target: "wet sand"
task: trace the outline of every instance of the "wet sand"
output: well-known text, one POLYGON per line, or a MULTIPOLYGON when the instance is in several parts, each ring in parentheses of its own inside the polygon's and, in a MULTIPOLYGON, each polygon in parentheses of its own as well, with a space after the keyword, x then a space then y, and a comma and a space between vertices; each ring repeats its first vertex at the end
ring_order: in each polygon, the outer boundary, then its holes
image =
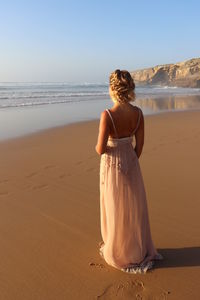
POLYGON ((146 188, 152 235, 156 247, 165 259, 157 264, 155 269, 144 275, 126 274, 106 264, 98 252, 98 244, 101 240, 100 227, 99 194, 99 164, 100 158, 95 152, 98 130, 98 121, 81 122, 44 131, 24 137, 14 139, 0 143, 0 299, 17 300, 105 299, 200 299, 199 279, 200 275, 200 221, 199 217, 200 201, 199 179, 200 175, 200 111, 182 112, 165 113, 145 117, 145 145, 140 161, 146 188))

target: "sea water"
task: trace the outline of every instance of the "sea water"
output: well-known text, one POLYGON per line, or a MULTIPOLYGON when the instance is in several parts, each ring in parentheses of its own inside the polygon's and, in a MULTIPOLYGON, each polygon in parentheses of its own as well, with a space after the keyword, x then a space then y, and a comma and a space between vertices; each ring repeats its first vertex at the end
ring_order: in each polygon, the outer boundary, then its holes
MULTIPOLYGON (((0 83, 0 139, 6 139, 32 133, 44 129, 58 126, 80 121, 99 119, 101 112, 106 108, 110 108, 113 104, 109 97, 108 88, 108 83, 64 83, 66 82, 52 83, 48 82, 44 83, 0 83)), ((138 86, 136 89, 136 100, 134 104, 142 108, 144 114, 149 114, 160 113, 164 111, 173 110, 200 109, 200 89, 162 86, 138 86)))

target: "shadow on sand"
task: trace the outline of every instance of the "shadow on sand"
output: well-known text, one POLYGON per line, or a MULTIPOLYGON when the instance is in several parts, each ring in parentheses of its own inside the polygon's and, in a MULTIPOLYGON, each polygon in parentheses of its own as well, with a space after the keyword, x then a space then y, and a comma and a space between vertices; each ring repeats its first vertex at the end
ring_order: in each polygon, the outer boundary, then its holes
POLYGON ((199 266, 200 266, 200 247, 186 247, 188 248, 184 248, 164 249, 157 249, 157 250, 164 258, 165 259, 161 261, 157 261, 154 268, 165 268, 180 267, 199 266))

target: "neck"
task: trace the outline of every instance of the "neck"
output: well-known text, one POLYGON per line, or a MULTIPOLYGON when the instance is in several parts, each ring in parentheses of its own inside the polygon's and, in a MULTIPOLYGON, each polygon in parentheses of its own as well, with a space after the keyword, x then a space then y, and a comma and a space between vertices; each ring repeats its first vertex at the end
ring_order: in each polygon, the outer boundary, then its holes
POLYGON ((128 103, 123 103, 115 102, 114 105, 114 107, 124 107, 128 106, 128 103))
POLYGON ((114 106, 124 106, 128 103, 124 103, 116 102, 115 101, 114 106))

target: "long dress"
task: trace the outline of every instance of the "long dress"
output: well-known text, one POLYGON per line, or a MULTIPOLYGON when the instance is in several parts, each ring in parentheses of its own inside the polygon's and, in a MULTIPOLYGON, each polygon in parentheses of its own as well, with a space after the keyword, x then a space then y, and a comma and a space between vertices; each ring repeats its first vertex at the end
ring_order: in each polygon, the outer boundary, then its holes
MULTIPOLYGON (((100 221, 102 240, 100 244, 99 253, 108 264, 124 272, 143 273, 152 268, 155 260, 163 259, 162 255, 157 252, 154 246, 151 235, 146 197, 144 185, 138 158, 132 144, 133 140, 133 136, 136 132, 140 122, 141 112, 139 108, 139 113, 137 125, 131 136, 122 138, 108 138, 107 149, 105 153, 101 155, 100 166, 100 221)), ((110 117, 117 137, 117 131, 110 111, 106 110, 110 117)))

